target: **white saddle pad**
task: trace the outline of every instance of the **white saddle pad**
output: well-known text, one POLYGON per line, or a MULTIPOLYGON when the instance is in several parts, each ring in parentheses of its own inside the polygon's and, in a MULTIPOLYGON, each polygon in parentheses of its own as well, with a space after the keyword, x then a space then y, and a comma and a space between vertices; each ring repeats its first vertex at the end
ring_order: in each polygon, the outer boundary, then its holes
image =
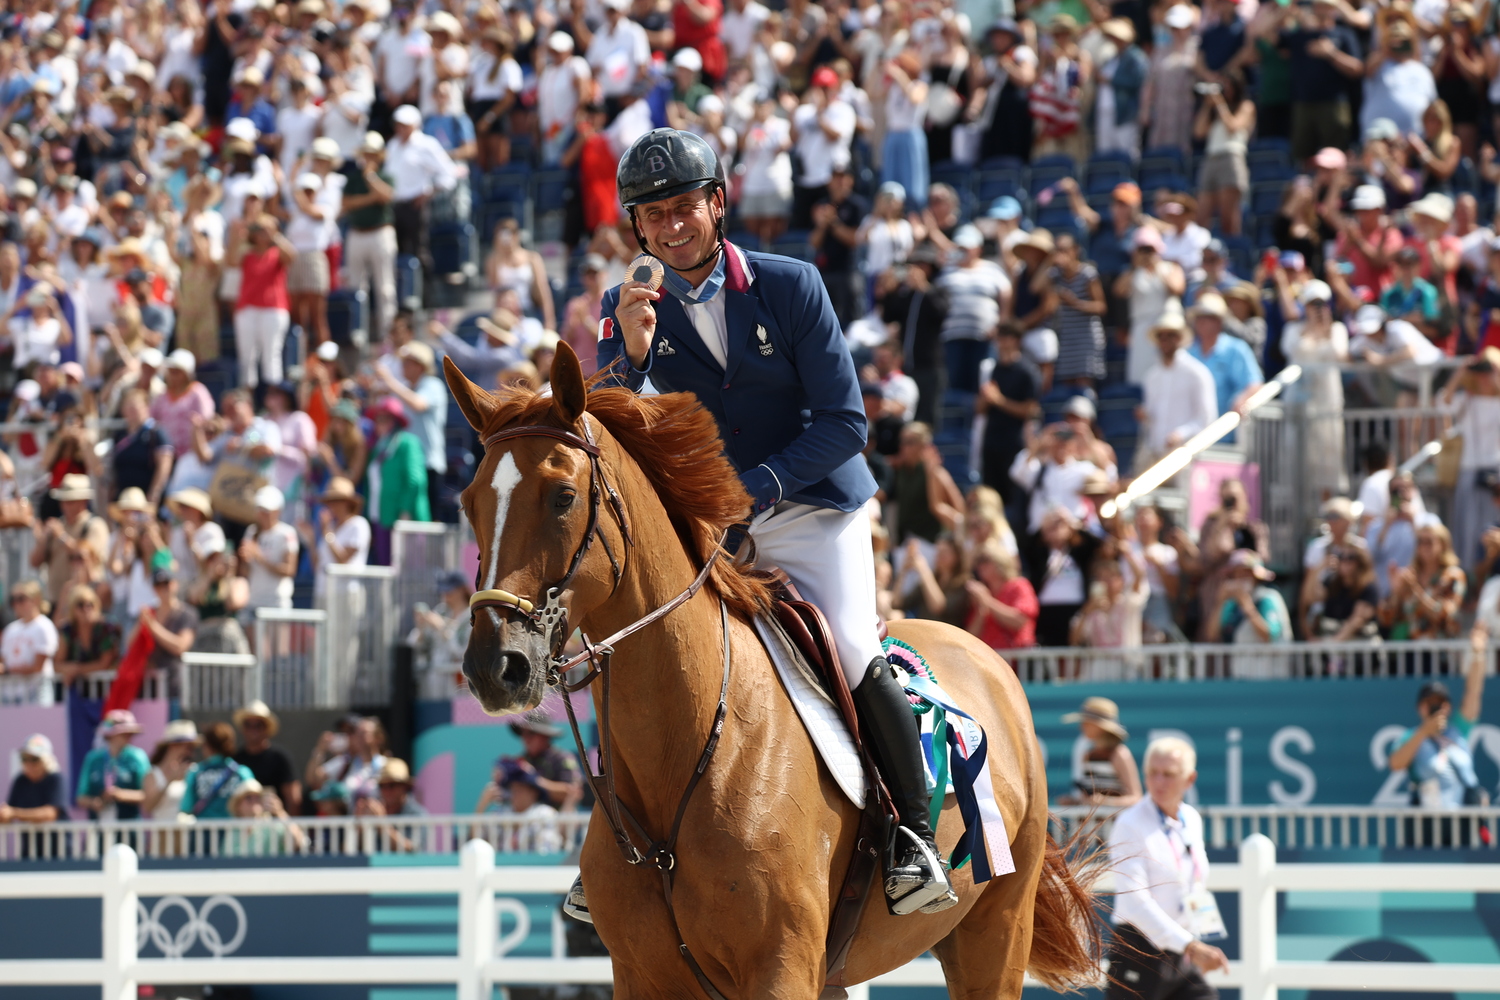
POLYGON ((779 630, 760 617, 756 617, 755 626, 776 668, 777 673, 808 733, 839 787, 855 806, 863 810, 865 802, 865 784, 863 766, 850 733, 837 707, 821 685, 805 672, 800 660, 790 648, 779 630))

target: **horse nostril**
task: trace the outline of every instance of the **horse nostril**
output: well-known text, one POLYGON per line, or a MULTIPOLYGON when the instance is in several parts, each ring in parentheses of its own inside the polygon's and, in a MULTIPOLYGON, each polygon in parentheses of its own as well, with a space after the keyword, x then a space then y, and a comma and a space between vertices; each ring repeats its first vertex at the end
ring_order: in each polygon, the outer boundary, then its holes
POLYGON ((529 659, 525 653, 514 650, 505 650, 499 654, 498 675, 500 683, 511 688, 519 688, 525 686, 530 680, 530 666, 529 659))

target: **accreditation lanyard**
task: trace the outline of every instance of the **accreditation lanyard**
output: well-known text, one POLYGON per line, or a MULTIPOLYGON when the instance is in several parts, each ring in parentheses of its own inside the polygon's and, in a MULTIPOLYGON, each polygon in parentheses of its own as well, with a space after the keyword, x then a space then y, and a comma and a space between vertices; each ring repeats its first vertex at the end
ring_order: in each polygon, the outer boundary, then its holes
POLYGON ((1195 887, 1204 884, 1204 875, 1197 857, 1194 853, 1186 837, 1185 824, 1179 819, 1167 816, 1161 808, 1157 806, 1164 834, 1170 848, 1179 883, 1183 881, 1183 857, 1187 857, 1189 869, 1188 874, 1189 878, 1184 888, 1184 892, 1192 892, 1195 887))

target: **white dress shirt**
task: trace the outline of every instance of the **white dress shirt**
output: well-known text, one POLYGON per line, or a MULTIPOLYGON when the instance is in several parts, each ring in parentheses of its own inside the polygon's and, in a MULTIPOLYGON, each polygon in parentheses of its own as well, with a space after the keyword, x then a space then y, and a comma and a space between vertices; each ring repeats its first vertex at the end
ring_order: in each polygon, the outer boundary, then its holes
POLYGON ((1195 938, 1189 927, 1189 915, 1185 902, 1189 893, 1206 885, 1208 863, 1204 848, 1204 826, 1198 811, 1185 803, 1181 805, 1178 818, 1166 818, 1149 795, 1116 815, 1109 841, 1110 862, 1117 878, 1112 921, 1117 926, 1130 924, 1162 951, 1181 953, 1195 938))
POLYGON ((1048 511, 1055 506, 1064 507, 1080 520, 1086 520, 1090 511, 1082 496, 1082 489, 1090 476, 1101 471, 1093 463, 1073 458, 1060 466, 1022 450, 1016 457, 1009 471, 1012 480, 1031 493, 1028 515, 1028 531, 1033 532, 1040 530, 1042 520, 1048 511))
POLYGON ((436 190, 451 190, 456 184, 455 165, 436 138, 421 132, 415 132, 406 140, 393 138, 387 145, 386 166, 393 180, 394 202, 402 202, 431 194, 436 190))
POLYGON ((1164 365, 1159 361, 1149 369, 1143 379, 1143 408, 1146 417, 1148 447, 1153 454, 1161 456, 1167 449, 1167 439, 1175 431, 1185 439, 1200 431, 1219 416, 1215 385, 1212 375, 1203 363, 1182 349, 1175 353, 1171 365, 1164 365))

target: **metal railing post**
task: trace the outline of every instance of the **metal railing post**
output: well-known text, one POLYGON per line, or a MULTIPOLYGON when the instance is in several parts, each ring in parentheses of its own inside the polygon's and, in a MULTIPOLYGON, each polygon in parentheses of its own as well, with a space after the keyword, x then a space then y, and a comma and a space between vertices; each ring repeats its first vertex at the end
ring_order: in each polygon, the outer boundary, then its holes
POLYGON ((103 865, 104 887, 102 904, 103 966, 102 1000, 137 1000, 137 983, 128 975, 137 960, 137 918, 138 896, 131 886, 138 873, 138 857, 131 847, 125 844, 115 844, 106 851, 103 865))
POLYGON ((1242 977, 1241 1000, 1277 1000, 1278 992, 1272 973, 1277 962, 1276 888, 1272 877, 1276 864, 1275 846, 1263 834, 1255 833, 1245 838, 1238 849, 1243 881, 1239 897, 1242 977))
POLYGON ((495 956, 498 933, 495 895, 488 883, 488 877, 494 868, 494 848, 482 841, 472 839, 463 846, 460 861, 463 879, 459 895, 459 955, 460 975, 456 1000, 489 1000, 490 986, 485 975, 485 966, 495 956))

